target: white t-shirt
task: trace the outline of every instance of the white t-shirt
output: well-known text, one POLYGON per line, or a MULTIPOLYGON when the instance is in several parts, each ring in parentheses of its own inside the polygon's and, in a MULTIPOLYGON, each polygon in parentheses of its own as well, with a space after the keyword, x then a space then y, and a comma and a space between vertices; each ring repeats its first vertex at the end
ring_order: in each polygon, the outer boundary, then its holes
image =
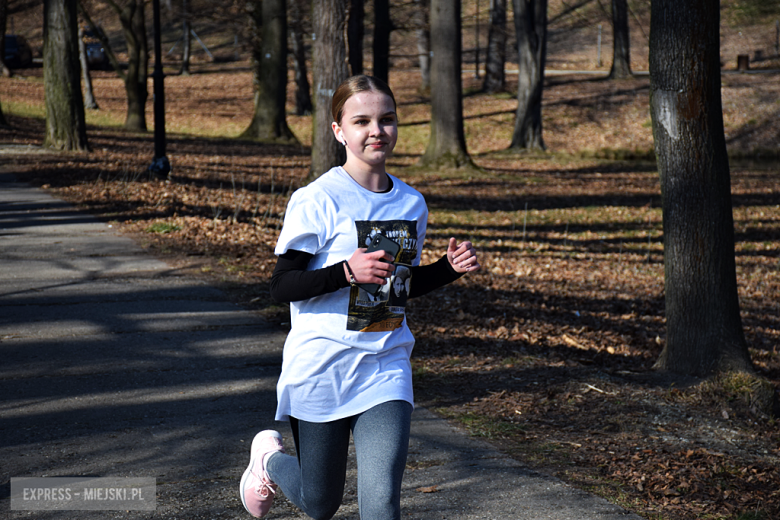
MULTIPOLYGON (((356 287, 350 287, 302 301, 291 303, 291 329, 284 347, 282 371, 277 388, 278 405, 276 420, 288 420, 290 416, 310 422, 326 422, 358 414, 378 404, 393 400, 404 400, 413 404, 412 380, 410 358, 414 340, 405 318, 405 305, 410 283, 408 269, 397 267, 398 282, 392 277, 376 297, 356 287)), ((307 186, 295 191, 288 204, 283 226, 275 251, 278 256, 292 249, 314 254, 308 266, 311 271, 348 260, 357 248, 366 247, 376 233, 381 233, 403 246, 394 263, 402 266, 418 265, 427 223, 427 207, 421 194, 392 175, 393 188, 387 193, 376 193, 361 187, 342 167, 335 167, 307 186)))

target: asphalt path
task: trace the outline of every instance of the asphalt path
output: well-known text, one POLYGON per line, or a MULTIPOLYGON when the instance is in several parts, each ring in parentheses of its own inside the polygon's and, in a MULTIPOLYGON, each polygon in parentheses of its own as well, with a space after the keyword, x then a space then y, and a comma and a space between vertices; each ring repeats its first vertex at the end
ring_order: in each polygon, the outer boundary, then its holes
MULTIPOLYGON (((268 427, 280 430, 292 452, 288 424, 274 422, 275 392, 285 334, 267 323, 254 312, 236 305, 217 289, 162 262, 106 224, 38 189, 17 181, 10 172, 0 172, 0 418, 0 518, 70 519, 117 518, 248 519, 238 496, 238 483, 247 463, 251 441, 255 433, 268 427), (152 511, 22 511, 10 509, 11 478, 76 476, 156 478, 156 509, 152 511)), ((419 408, 414 412, 409 461, 403 488, 403 518, 463 520, 478 519, 603 520, 640 518, 614 505, 531 470, 482 441, 474 439, 427 410, 419 408)), ((354 459, 352 453, 344 503, 335 519, 358 519, 354 459)), ((267 519, 306 519, 281 493, 267 519)))

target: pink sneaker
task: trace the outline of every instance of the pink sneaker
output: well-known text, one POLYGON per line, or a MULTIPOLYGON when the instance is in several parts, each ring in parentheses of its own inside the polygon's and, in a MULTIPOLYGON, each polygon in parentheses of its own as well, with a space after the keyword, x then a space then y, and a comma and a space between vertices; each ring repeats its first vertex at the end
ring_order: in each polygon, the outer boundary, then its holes
POLYGON ((241 480, 240 489, 241 500, 246 510, 255 517, 260 518, 266 515, 271 508, 277 487, 271 480, 263 464, 266 454, 277 451, 284 452, 280 433, 273 430, 263 430, 254 437, 251 448, 251 460, 241 480))

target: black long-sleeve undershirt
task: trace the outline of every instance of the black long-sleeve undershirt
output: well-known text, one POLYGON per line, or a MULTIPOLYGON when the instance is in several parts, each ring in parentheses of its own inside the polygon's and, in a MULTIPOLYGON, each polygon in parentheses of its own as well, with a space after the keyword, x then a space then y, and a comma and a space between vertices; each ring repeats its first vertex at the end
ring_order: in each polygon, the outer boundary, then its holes
MULTIPOLYGON (((306 270, 313 254, 295 250, 290 250, 279 256, 270 282, 270 292, 273 299, 279 302, 291 302, 304 300, 336 291, 349 285, 349 281, 344 271, 343 262, 315 270, 306 270)), ((460 278, 463 273, 455 272, 445 255, 435 263, 421 266, 410 267, 413 283, 411 284, 409 298, 419 297, 460 278)))

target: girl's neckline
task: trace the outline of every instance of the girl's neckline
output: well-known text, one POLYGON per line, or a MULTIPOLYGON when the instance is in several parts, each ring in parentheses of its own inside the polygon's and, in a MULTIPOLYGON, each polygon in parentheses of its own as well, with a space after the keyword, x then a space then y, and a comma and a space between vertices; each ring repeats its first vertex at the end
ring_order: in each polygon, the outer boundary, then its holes
POLYGON ((394 184, 391 176, 386 172, 385 173, 387 180, 387 188, 383 190, 379 191, 375 191, 370 189, 363 185, 359 182, 342 166, 340 168, 347 177, 358 186, 362 189, 375 194, 385 194, 389 193, 393 190, 394 184))

